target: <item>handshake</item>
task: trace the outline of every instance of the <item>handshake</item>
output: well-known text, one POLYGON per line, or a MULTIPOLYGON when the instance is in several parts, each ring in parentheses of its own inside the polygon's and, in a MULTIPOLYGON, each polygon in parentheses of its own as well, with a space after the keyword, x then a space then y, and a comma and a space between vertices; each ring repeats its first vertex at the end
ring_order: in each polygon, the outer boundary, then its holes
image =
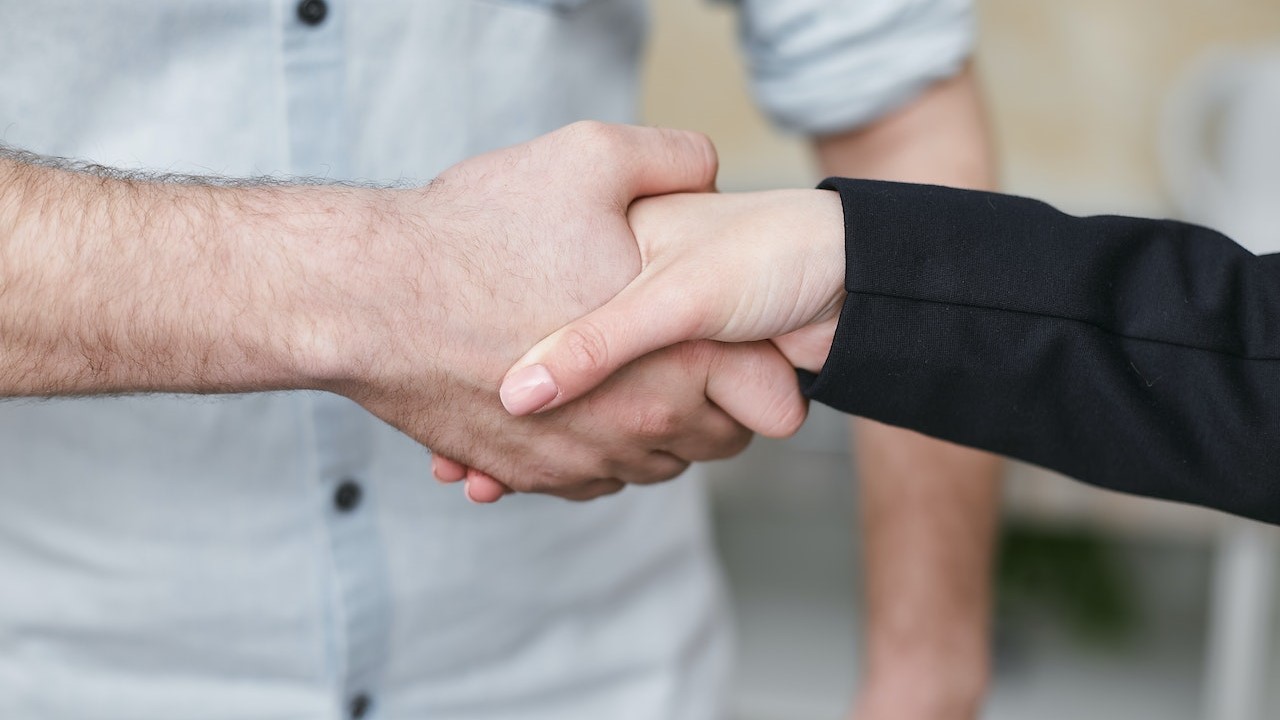
POLYGON ((781 437, 796 431, 807 413, 793 367, 816 369, 822 364, 842 299, 841 201, 830 191, 800 191, 731 196, 714 194, 717 156, 704 136, 676 131, 579 122, 530 142, 463 161, 420 190, 207 182, 199 178, 136 177, 0 149, 0 397, 146 392, 219 393, 317 389, 345 395, 439 454, 434 461, 438 478, 467 481, 472 499, 491 502, 509 491, 547 492, 579 500, 676 476, 692 461, 726 457, 744 449, 752 431, 781 437))
POLYGON ((432 471, 441 482, 465 481, 468 498, 489 503, 512 491, 547 493, 581 500, 675 477, 693 461, 730 457, 744 449, 753 431, 778 438, 796 432, 807 413, 794 368, 820 370, 830 346, 844 291, 843 224, 839 197, 834 192, 805 190, 726 195, 715 194, 716 152, 705 136, 678 131, 578 123, 528 143, 465 161, 445 172, 424 194, 448 222, 421 251, 441 263, 432 282, 450 286, 447 329, 427 339, 443 374, 427 403, 410 402, 414 395, 354 398, 436 450, 432 471))
POLYGON ((230 393, 309 389, 343 394, 430 449, 438 479, 466 482, 469 498, 489 503, 514 490, 585 499, 674 477, 694 461, 727 457, 743 450, 752 432, 783 437, 798 429, 808 409, 795 370, 822 371, 808 393, 841 410, 1032 462, 1105 487, 1192 502, 1275 522, 1280 506, 1270 492, 1280 421, 1273 332, 1280 295, 1274 256, 1256 257, 1209 229, 1158 220, 1071 217, 1033 199, 944 188, 834 179, 823 185, 840 189, 717 195, 715 152, 702 135, 581 122, 518 146, 465 160, 419 190, 206 182, 198 178, 130 177, 0 149, 0 397, 146 392, 230 393))
POLYGON ((492 232, 523 265, 508 270, 519 290, 466 303, 502 325, 490 335, 504 346, 489 357, 488 390, 500 383, 502 407, 482 391, 469 412, 497 417, 469 443, 436 443, 435 474, 443 481, 466 480, 473 501, 493 501, 510 491, 541 491, 582 499, 674 476, 690 461, 723 457, 742 449, 751 431, 782 437, 798 430, 807 410, 794 369, 823 373, 806 388, 811 396, 842 410, 1043 466, 1103 487, 1211 507, 1280 523, 1275 482, 1280 432, 1280 385, 1276 369, 1280 256, 1254 256, 1218 232, 1177 222, 1106 216, 1078 219, 1032 199, 938 187, 834 179, 822 184, 840 189, 721 195, 711 192, 716 166, 711 146, 699 136, 668 131, 580 124, 516 149, 469 161, 442 175, 441 184, 463 193, 505 176, 504 193, 489 196, 484 207, 513 220, 492 232))

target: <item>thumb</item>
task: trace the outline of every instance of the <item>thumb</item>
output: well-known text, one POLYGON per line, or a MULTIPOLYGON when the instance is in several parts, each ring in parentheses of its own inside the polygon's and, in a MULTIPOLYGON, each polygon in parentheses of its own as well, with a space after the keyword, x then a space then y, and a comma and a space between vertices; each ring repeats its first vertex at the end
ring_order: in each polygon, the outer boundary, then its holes
POLYGON ((537 344, 512 366, 502 382, 500 396, 504 406, 512 415, 523 415, 560 406, 587 393, 629 362, 656 350, 693 338, 697 329, 697 320, 688 305, 670 291, 661 290, 643 273, 604 305, 561 328, 537 344))
POLYGON ((595 129, 607 140, 603 145, 621 156, 611 158, 613 170, 622 173, 614 182, 614 189, 623 196, 619 199, 628 203, 635 198, 681 192, 702 192, 714 190, 718 166, 718 157, 714 145, 706 135, 697 132, 673 129, 620 125, 596 125, 595 129))

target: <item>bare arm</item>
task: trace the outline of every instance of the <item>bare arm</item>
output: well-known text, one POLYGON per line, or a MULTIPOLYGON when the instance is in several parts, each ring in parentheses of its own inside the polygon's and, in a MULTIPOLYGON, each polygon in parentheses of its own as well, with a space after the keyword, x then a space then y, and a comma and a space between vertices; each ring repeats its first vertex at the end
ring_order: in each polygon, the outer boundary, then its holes
MULTIPOLYGON (((860 484, 860 524, 864 537, 865 589, 865 675, 855 712, 860 719, 899 718, 953 720, 977 717, 988 679, 991 596, 991 561, 997 515, 1000 461, 993 456, 865 419, 850 420, 860 484)), ((824 175, 896 180, 984 189, 995 185, 995 171, 986 123, 972 69, 937 85, 910 105, 860 131, 815 139, 815 146, 824 175)))
POLYGON ((189 178, 135 176, 102 168, 78 166, 5 150, 0 159, 0 396, 63 395, 149 391, 190 392, 235 392, 319 386, 324 376, 339 374, 338 358, 319 349, 336 349, 340 321, 333 301, 347 289, 334 287, 325 262, 338 262, 386 230, 374 220, 391 208, 391 199, 377 191, 349 188, 218 184, 189 178))
POLYGON ((706 399, 712 367, 728 387, 743 369, 773 368, 758 378, 786 392, 761 417, 783 407, 803 417, 803 400, 779 378, 792 379, 786 362, 769 347, 716 349, 707 344, 675 349, 631 369, 629 381, 647 390, 610 391, 560 417, 512 421, 495 397, 499 381, 510 362, 541 335, 606 300, 638 272, 638 254, 624 211, 636 196, 709 187, 716 171, 714 151, 704 138, 686 133, 583 123, 519 146, 468 160, 446 171, 426 189, 396 190, 133 177, 100 168, 77 168, 8 151, 0 160, 0 397, 135 392, 233 392, 304 388, 341 392, 419 441, 492 471, 519 478, 528 490, 552 484, 566 496, 584 498, 618 490, 623 482, 649 482, 675 476, 691 461, 740 451, 750 433, 706 399))

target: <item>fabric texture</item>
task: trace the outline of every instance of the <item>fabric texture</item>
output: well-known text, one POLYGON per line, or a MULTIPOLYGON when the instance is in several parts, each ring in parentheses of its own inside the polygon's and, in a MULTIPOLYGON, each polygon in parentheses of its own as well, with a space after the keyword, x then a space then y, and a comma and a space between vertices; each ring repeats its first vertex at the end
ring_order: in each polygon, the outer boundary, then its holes
POLYGON ((1100 487, 1209 507, 1280 524, 1280 303, 1280 256, 1254 256, 1218 232, 1185 223, 1110 216, 1075 218, 1038 201, 994 193, 872 181, 829 179, 820 186, 840 192, 846 221, 846 299, 829 359, 819 375, 803 374, 808 395, 834 408, 1035 463, 1100 487))
MULTIPOLYGON (((163 396, 0 402, 0 683, 0 719, 340 718, 360 696, 371 700, 366 718, 590 719, 711 718, 721 715, 729 636, 701 487, 694 477, 585 504, 524 495, 481 509, 431 480, 427 452, 343 398, 317 392, 222 397, 163 396), (363 489, 358 505, 341 511, 334 496, 349 481, 363 489)), ((576 120, 634 121, 645 9, 643 0, 330 0, 318 25, 301 21, 296 0, 99 0, 0 1, 0 140, 14 147, 139 171, 244 176, 258 175, 419 184, 463 158, 534 137, 576 120)), ((772 95, 803 77, 803 94, 771 101, 799 126, 801 115, 846 124, 893 103, 937 72, 891 61, 895 39, 941 22, 916 2, 885 3, 839 4, 842 13, 820 12, 812 0, 745 4, 753 54, 772 95), (796 8, 809 32, 789 33, 786 7, 796 8)))
MULTIPOLYGON (((718 716, 727 668, 727 619, 697 476, 585 504, 525 495, 480 508, 431 478, 427 452, 341 396, 302 392, 218 397, 163 396, 0 402, 0 718, 19 720, 342 718, 361 695, 371 700, 365 718, 590 719, 718 716), (335 507, 337 489, 352 480, 364 491, 352 510, 335 507)), ((453 162, 581 120, 633 121, 643 8, 637 1, 593 0, 567 12, 548 3, 466 0, 327 1, 326 18, 314 27, 299 20, 295 1, 237 0, 202 3, 153 0, 0 2, 0 127, 7 145, 134 170, 239 176, 267 175, 422 184, 453 162)))
POLYGON ((741 30, 756 99, 777 124, 794 131, 815 134, 838 133, 866 123, 902 106, 934 82, 956 74, 972 52, 975 34, 972 0, 741 0, 741 30))

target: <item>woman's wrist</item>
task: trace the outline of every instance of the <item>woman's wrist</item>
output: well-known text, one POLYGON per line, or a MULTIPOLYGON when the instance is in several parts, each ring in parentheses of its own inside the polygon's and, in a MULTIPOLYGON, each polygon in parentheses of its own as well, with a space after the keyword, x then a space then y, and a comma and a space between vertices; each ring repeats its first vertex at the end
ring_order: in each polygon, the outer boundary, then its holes
POLYGON ((796 228, 806 253, 802 293, 815 299, 810 302, 816 310, 808 325, 774 340, 779 348, 795 367, 817 374, 825 365, 847 294, 844 286, 845 272, 845 235, 843 209, 839 195, 833 190, 804 191, 804 202, 797 204, 796 228))

